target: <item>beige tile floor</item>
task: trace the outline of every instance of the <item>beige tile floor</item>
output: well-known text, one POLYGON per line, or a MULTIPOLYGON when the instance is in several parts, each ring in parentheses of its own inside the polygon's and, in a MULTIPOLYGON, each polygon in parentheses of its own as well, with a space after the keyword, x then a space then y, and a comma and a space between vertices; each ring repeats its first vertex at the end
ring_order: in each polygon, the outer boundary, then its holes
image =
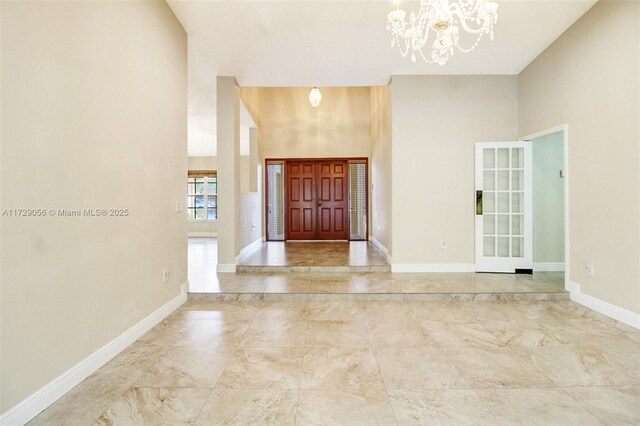
POLYGON ((355 241, 351 242, 264 242, 261 247, 239 260, 241 265, 264 266, 376 266, 387 265, 386 257, 368 241, 355 241))
POLYGON ((33 425, 242 424, 342 424, 347 425, 416 424, 640 425, 640 332, 605 318, 570 301, 518 302, 222 302, 190 301, 32 421, 33 425))
MULTIPOLYGON (((394 274, 387 272, 351 273, 347 272, 328 273, 324 272, 291 272, 285 273, 263 272, 252 272, 232 274, 216 272, 217 240, 208 238, 190 238, 189 243, 189 291, 194 294, 244 293, 283 294, 444 294, 559 292, 564 292, 564 274, 546 272, 529 275, 500 274, 450 273, 412 273, 394 274)), ((361 252, 353 257, 366 264, 375 265, 381 261, 375 257, 382 255, 368 243, 289 243, 284 256, 299 256, 298 261, 303 258, 312 260, 314 252, 319 252, 318 256, 325 256, 325 261, 337 264, 349 264, 351 258, 349 254, 334 247, 351 247, 350 251, 361 252)), ((257 258, 270 258, 266 253, 273 249, 277 254, 285 243, 272 243, 276 246, 266 245, 251 255, 257 258)), ((280 255, 273 254, 272 258, 277 265, 280 255)))

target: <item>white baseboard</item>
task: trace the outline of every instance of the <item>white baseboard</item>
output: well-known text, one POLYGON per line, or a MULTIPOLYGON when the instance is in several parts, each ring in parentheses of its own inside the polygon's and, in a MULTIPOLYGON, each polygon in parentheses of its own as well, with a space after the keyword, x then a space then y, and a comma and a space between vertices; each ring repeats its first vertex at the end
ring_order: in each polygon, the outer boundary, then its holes
POLYGON ((263 242, 263 238, 259 238, 254 241, 243 248, 241 249, 240 253, 237 257, 236 259, 236 263, 243 257, 261 247, 263 242))
POLYGON ((235 273, 236 271, 236 264, 217 264, 217 272, 220 273, 235 273))
POLYGON ((217 232, 188 232, 188 237, 197 238, 217 238, 217 232))
POLYGON ((386 257, 388 263, 391 264, 392 262, 392 258, 387 248, 374 237, 370 235, 370 240, 374 246, 382 252, 386 257))
POLYGON ((119 336, 74 366, 4 413, 0 417, 0 425, 21 425, 25 424, 101 367, 134 342, 170 314, 187 300, 187 293, 188 283, 183 283, 180 294, 152 313, 119 336))
POLYGON ((565 271, 565 262, 548 262, 546 263, 533 263, 533 271, 544 272, 561 272, 565 271))
POLYGON ((391 271, 395 273, 424 272, 475 272, 475 264, 471 263, 454 263, 432 264, 395 264, 391 263, 391 271))
POLYGON ((640 330, 640 315, 586 294, 581 292, 579 283, 568 281, 567 290, 570 291, 570 298, 577 303, 625 324, 640 330))

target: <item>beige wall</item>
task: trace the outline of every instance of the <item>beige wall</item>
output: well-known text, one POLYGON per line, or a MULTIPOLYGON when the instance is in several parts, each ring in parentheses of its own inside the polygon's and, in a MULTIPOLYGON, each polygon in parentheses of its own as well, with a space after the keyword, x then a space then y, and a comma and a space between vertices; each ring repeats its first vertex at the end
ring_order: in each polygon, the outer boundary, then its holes
POLYGON ((393 76, 391 89, 392 109, 392 203, 393 207, 392 226, 392 254, 394 264, 453 263, 474 263, 474 147, 476 142, 513 140, 517 138, 517 80, 515 76, 393 76), (447 249, 441 249, 441 240, 447 241, 447 249))
POLYGON ((369 87, 342 88, 320 88, 323 96, 322 102, 319 108, 312 108, 308 101, 309 88, 260 88, 258 96, 249 88, 242 91, 247 99, 251 93, 253 101, 245 102, 251 112, 258 106, 257 122, 260 132, 264 158, 273 158, 368 157, 370 153, 371 127, 369 87))
POLYGON ((640 3, 633 1, 600 1, 519 75, 519 134, 525 135, 551 128, 564 123, 568 125, 568 161, 570 233, 569 248, 570 280, 580 284, 582 292, 636 313, 640 313, 640 181, 640 95, 639 41, 640 35, 640 3), (594 265, 594 277, 586 277, 585 266, 588 262, 594 265))
POLYGON ((240 213, 241 209, 240 190, 240 175, 241 171, 240 152, 240 89, 234 77, 228 76, 217 76, 217 141, 218 175, 218 269, 229 272, 235 269, 235 260, 241 249, 240 244, 240 213))
POLYGON ((217 170, 217 157, 213 156, 203 156, 197 157, 190 156, 188 159, 188 170, 217 170))
POLYGON ((179 294, 181 284, 187 281, 185 213, 176 214, 175 203, 184 199, 187 162, 186 122, 187 100, 187 36, 165 2, 127 2, 2 2, 2 101, 1 192, 3 208, 43 208, 47 209, 118 208, 129 209, 128 217, 1 217, 2 271, 2 402, 0 410, 4 412, 88 356, 179 294), (165 267, 172 272, 169 284, 162 284, 162 272, 165 267))
POLYGON ((391 245, 391 217, 392 213, 391 192, 392 175, 391 164, 391 110, 390 85, 381 87, 371 87, 371 146, 370 179, 371 194, 370 205, 371 212, 370 217, 371 228, 369 234, 390 251, 391 245))

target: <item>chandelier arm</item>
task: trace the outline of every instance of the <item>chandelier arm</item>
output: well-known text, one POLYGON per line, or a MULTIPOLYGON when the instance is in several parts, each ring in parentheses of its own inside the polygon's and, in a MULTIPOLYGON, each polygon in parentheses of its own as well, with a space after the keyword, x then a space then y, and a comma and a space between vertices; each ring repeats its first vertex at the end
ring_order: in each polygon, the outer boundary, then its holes
POLYGON ((463 29, 468 33, 473 34, 477 34, 485 32, 487 32, 487 22, 491 20, 491 18, 485 18, 481 27, 476 29, 469 27, 466 19, 459 19, 459 22, 463 29))
POLYGON ((468 2, 472 9, 464 11, 470 8, 462 6, 465 2, 458 0, 458 2, 454 2, 449 4, 449 10, 452 15, 457 15, 461 19, 468 19, 474 16, 478 11, 483 0, 473 0, 468 2))

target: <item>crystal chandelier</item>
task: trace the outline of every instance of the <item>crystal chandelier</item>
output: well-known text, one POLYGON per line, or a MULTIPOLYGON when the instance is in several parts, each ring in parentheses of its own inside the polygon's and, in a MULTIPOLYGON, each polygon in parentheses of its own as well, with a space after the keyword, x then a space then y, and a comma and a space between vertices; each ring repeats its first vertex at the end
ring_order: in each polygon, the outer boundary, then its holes
POLYGON ((388 15, 387 30, 392 32, 391 48, 397 46, 404 58, 411 52, 411 60, 416 63, 416 55, 420 55, 425 62, 432 63, 445 64, 456 48, 463 53, 469 53, 477 46, 484 34, 488 34, 492 41, 494 34, 493 29, 498 17, 497 12, 498 6, 496 2, 488 0, 420 0, 420 7, 418 13, 411 12, 409 20, 405 20, 406 12, 399 8, 399 0, 393 0, 394 8, 388 15), (460 28, 470 34, 476 36, 476 40, 468 49, 460 46, 459 37, 460 28), (435 35, 435 40, 431 43, 432 52, 429 60, 422 51, 427 44, 431 30, 435 35))

